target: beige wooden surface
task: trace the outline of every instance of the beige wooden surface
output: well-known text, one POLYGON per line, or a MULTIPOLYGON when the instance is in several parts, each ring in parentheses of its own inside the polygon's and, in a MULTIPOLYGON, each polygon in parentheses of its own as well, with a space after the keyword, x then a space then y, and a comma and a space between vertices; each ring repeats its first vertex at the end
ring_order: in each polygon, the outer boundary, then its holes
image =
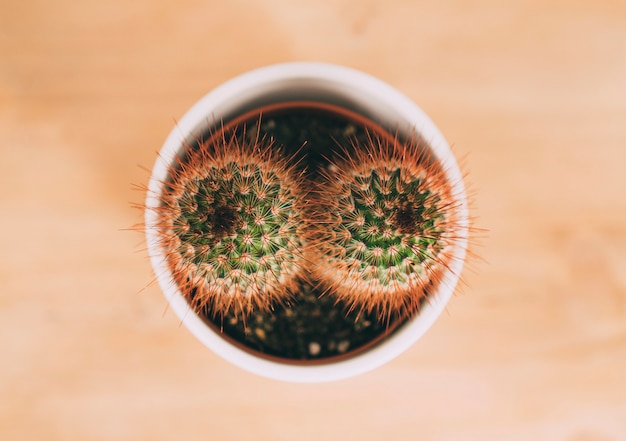
POLYGON ((314 0, 152 1, 4 0, 0 2, 0 438, 4 440, 419 440, 626 440, 626 3, 618 1, 504 1, 314 0), (236 74, 271 63, 300 60, 335 62, 360 69, 386 80, 416 101, 434 120, 465 162, 475 194, 478 225, 491 231, 477 252, 489 262, 464 275, 469 286, 451 300, 447 312, 416 346, 386 366, 356 378, 324 385, 297 385, 262 379, 232 366, 204 348, 179 323, 156 286, 141 291, 153 277, 138 233, 122 230, 142 220, 140 212, 130 207, 144 198, 131 184, 145 184, 157 151, 179 117, 206 92, 236 74))

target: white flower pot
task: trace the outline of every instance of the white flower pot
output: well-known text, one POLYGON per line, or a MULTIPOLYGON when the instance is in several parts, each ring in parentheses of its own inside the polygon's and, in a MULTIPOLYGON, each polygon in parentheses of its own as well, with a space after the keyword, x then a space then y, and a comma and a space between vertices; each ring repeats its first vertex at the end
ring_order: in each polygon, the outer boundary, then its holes
POLYGON ((182 150, 186 140, 192 139, 205 129, 208 122, 227 120, 255 107, 284 100, 313 100, 338 105, 361 114, 386 127, 394 128, 407 135, 416 130, 429 145, 445 169, 458 200, 461 236, 467 237, 468 221, 467 203, 461 173, 445 139, 427 115, 414 103, 391 86, 367 74, 340 66, 317 63, 285 63, 262 68, 241 75, 221 85, 202 98, 180 120, 165 141, 154 166, 147 194, 145 217, 148 250, 158 282, 171 307, 183 323, 202 343, 228 361, 251 372, 274 379, 297 382, 322 382, 350 377, 381 366, 408 349, 427 331, 443 311, 457 284, 466 254, 467 240, 458 241, 450 266, 442 281, 417 314, 378 344, 363 352, 326 363, 299 364, 285 363, 265 358, 231 344, 196 315, 172 280, 172 276, 159 245, 156 230, 157 220, 155 212, 170 163, 175 160, 182 150))

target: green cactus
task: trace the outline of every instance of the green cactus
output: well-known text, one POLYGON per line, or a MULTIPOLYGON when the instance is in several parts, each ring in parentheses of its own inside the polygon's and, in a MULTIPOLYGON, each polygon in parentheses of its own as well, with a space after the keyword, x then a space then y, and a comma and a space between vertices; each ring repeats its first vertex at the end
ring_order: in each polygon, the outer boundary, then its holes
POLYGON ((350 309, 378 313, 382 320, 388 320, 392 317, 405 317, 414 313, 428 295, 440 282, 450 261, 459 230, 455 211, 457 207, 450 183, 442 166, 423 143, 408 142, 404 143, 390 137, 371 137, 367 144, 354 145, 344 150, 323 173, 316 202, 318 222, 313 225, 311 237, 311 260, 318 263, 313 270, 324 289, 346 303, 350 309))
POLYGON ((202 142, 169 170, 170 181, 165 184, 159 211, 159 227, 162 234, 162 245, 175 281, 192 307, 199 313, 208 310, 223 317, 227 313, 244 317, 254 310, 270 310, 275 303, 284 303, 291 298, 303 271, 301 227, 303 223, 303 202, 300 173, 270 140, 237 136, 234 131, 213 134, 207 141, 202 142))

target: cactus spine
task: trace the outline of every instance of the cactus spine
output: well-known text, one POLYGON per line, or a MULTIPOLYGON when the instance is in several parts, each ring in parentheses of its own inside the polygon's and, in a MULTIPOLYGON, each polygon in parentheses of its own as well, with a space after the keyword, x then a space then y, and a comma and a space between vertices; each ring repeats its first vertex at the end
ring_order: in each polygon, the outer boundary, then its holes
POLYGON ((284 303, 290 299, 302 273, 302 255, 303 241, 301 235, 303 200, 299 174, 288 158, 284 158, 271 140, 236 135, 234 130, 222 129, 189 151, 169 172, 170 180, 165 183, 160 205, 158 227, 161 233, 162 245, 171 272, 182 293, 194 310, 200 313, 208 311, 223 317, 229 312, 243 318, 253 310, 270 310, 275 303, 284 303))
POLYGON ((343 150, 323 173, 316 201, 318 222, 312 228, 311 240, 312 260, 318 264, 314 267, 315 276, 326 291, 347 303, 351 309, 378 313, 382 320, 410 316, 418 310, 422 302, 440 282, 449 264, 459 231, 456 213, 457 204, 443 166, 422 142, 402 142, 393 137, 370 136, 367 144, 359 143, 343 150))

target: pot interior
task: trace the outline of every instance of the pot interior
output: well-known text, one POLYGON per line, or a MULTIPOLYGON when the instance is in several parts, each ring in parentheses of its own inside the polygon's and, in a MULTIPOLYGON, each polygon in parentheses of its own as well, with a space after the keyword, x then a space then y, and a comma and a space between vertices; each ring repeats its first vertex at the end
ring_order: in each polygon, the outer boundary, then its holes
MULTIPOLYGON (((308 364, 331 363, 363 352, 373 347, 397 330, 406 319, 390 315, 381 318, 376 311, 369 312, 353 310, 324 291, 315 280, 304 280, 290 302, 285 305, 276 304, 270 312, 256 311, 243 318, 230 311, 225 314, 206 305, 201 312, 201 319, 217 333, 234 345, 261 357, 284 363, 308 364)), ((301 101, 297 100, 270 104, 252 109, 239 116, 206 126, 193 140, 187 140, 186 149, 198 148, 198 143, 224 132, 234 131, 240 136, 273 138, 275 146, 280 148, 288 155, 295 155, 297 161, 307 169, 308 179, 314 181, 319 172, 330 165, 329 158, 343 147, 349 149, 360 143, 371 141, 372 136, 386 137, 391 139, 395 136, 365 117, 349 109, 316 101, 301 101)), ((182 292, 187 301, 192 300, 195 292, 182 292)), ((184 162, 185 152, 180 152, 184 162)))

